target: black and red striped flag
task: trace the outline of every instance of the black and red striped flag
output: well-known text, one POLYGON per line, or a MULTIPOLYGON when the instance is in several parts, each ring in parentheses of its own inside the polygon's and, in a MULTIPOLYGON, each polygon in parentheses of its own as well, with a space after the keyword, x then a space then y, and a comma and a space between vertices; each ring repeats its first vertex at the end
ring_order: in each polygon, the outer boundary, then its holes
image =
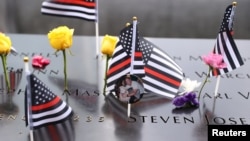
POLYGON ((173 61, 171 57, 161 50, 155 45, 144 38, 140 38, 140 47, 142 51, 143 55, 144 67, 145 73, 145 77, 142 78, 143 82, 144 89, 149 92, 152 92, 166 96, 172 99, 176 96, 182 81, 184 77, 184 75, 181 68, 173 61))
POLYGON ((115 87, 116 80, 127 74, 132 74, 141 77, 143 77, 145 73, 144 68, 144 66, 142 58, 142 52, 140 51, 139 42, 138 30, 133 28, 133 24, 130 25, 121 30, 119 37, 119 42, 118 42, 113 54, 112 58, 109 64, 109 69, 107 73, 107 88, 109 91, 113 91, 115 87), (135 32, 135 37, 133 40, 133 32, 135 32), (134 48, 134 52, 133 50, 132 48, 134 48))
POLYGON ((45 1, 42 3, 41 12, 43 14, 57 16, 70 17, 74 18, 78 18, 83 19, 89 21, 96 21, 97 19, 96 0, 47 0, 49 1, 45 1))
POLYGON ((112 57, 107 75, 107 89, 112 92, 115 88, 115 84, 118 79, 126 74, 130 74, 138 76, 142 81, 145 92, 152 92, 158 94, 160 94, 172 99, 176 96, 182 80, 184 75, 181 69, 167 54, 162 51, 156 46, 150 42, 143 38, 140 38, 136 27, 135 31, 135 26, 130 25, 122 30, 119 37, 119 42, 118 42, 112 57))
POLYGON ((73 115, 73 111, 71 107, 66 104, 60 97, 56 95, 39 79, 33 74, 28 74, 27 77, 28 83, 27 87, 25 91, 25 107, 26 125, 29 125, 31 129, 37 129, 39 128, 47 125, 59 123, 69 118, 73 115))

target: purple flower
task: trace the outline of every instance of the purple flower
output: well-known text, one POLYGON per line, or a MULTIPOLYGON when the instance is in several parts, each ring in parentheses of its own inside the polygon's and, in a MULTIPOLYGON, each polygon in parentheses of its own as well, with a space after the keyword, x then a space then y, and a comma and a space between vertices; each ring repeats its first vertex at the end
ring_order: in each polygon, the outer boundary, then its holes
POLYGON ((177 107, 183 107, 187 105, 190 106, 198 106, 199 104, 197 100, 196 99, 196 93, 192 92, 187 93, 183 94, 185 95, 179 96, 173 99, 173 104, 177 107))
POLYGON ((185 96, 187 100, 188 101, 194 106, 198 106, 199 104, 197 100, 196 99, 196 93, 192 92, 185 94, 185 96))
POLYGON ((182 96, 178 96, 180 97, 176 97, 173 101, 173 104, 178 107, 180 107, 184 106, 186 102, 186 98, 182 96))

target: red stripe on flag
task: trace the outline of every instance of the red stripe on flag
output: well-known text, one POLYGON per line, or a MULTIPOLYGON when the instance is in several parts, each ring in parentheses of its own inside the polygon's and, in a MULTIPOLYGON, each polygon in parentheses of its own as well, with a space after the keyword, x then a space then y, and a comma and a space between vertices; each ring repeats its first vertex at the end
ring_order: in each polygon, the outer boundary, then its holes
POLYGON ((61 141, 59 133, 58 133, 56 128, 55 125, 49 125, 48 128, 50 136, 50 140, 51 139, 54 141, 61 141))
POLYGON ((127 65, 131 62, 131 58, 128 58, 128 59, 124 61, 118 65, 117 65, 114 67, 110 69, 109 70, 107 74, 108 75, 109 75, 121 68, 127 65))
POLYGON ((58 96, 51 101, 45 104, 40 105, 36 106, 32 106, 32 111, 36 111, 40 110, 53 106, 59 102, 60 100, 60 99, 58 96))
POLYGON ((141 57, 142 56, 142 52, 135 52, 134 56, 137 57, 141 57))
POLYGON ((181 83, 168 77, 162 74, 160 74, 160 73, 150 69, 146 67, 144 68, 145 70, 145 72, 150 74, 158 78, 163 80, 176 86, 179 86, 180 84, 181 83))
POLYGON ((214 76, 218 76, 218 70, 213 68, 213 70, 212 68, 213 74, 214 76))
POLYGON ((86 2, 82 0, 56 0, 56 2, 59 2, 69 4, 73 4, 85 6, 90 7, 95 7, 96 6, 95 2, 86 2))

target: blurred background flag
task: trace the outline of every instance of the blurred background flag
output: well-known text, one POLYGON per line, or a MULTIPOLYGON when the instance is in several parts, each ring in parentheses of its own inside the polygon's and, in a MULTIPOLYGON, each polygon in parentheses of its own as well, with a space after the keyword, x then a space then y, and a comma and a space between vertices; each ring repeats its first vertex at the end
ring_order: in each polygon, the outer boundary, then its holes
POLYGON ((41 13, 47 15, 60 16, 64 17, 79 18, 88 21, 93 21, 95 22, 95 26, 96 44, 96 56, 97 58, 99 54, 100 56, 99 45, 99 33, 98 6, 98 0, 50 0, 42 2, 41 13))
POLYGON ((60 16, 78 18, 90 21, 96 21, 97 19, 97 13, 95 0, 48 0, 50 1, 45 1, 42 3, 41 12, 43 14, 58 16, 60 16))

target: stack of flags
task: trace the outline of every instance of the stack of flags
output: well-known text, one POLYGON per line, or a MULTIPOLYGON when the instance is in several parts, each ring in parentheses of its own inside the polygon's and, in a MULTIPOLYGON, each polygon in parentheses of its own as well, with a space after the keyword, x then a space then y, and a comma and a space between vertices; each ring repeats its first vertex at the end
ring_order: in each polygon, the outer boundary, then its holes
POLYGON ((118 42, 109 65, 109 68, 107 74, 107 89, 111 92, 115 91, 116 80, 127 74, 135 75, 142 79, 144 88, 146 92, 152 92, 158 94, 160 94, 172 99, 176 96, 182 80, 183 80, 184 75, 181 68, 171 59, 171 57, 161 50, 155 45, 139 35, 139 32, 137 27, 137 23, 132 22, 134 23, 130 25, 121 30, 119 37, 119 42, 118 42))

